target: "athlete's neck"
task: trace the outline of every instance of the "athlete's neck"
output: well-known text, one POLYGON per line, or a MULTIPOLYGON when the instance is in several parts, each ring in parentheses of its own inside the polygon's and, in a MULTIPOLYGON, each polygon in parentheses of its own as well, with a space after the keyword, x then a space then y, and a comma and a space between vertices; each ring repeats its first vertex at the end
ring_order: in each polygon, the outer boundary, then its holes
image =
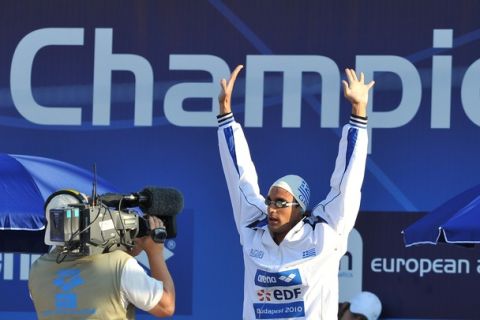
POLYGON ((274 242, 278 245, 282 242, 288 233, 289 231, 285 232, 271 232, 272 240, 273 238, 274 242))

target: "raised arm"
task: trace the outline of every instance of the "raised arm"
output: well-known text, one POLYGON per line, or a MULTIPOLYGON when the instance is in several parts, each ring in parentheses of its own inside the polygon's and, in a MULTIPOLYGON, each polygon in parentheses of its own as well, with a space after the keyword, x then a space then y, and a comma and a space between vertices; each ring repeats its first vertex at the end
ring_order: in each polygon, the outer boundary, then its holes
POLYGON ((361 195, 361 187, 363 182, 367 153, 368 137, 366 128, 367 124, 367 120, 366 109, 368 101, 368 94, 370 89, 374 84, 373 80, 367 84, 364 83, 364 76, 362 72, 358 79, 354 69, 345 69, 347 81, 343 81, 344 95, 347 100, 351 102, 352 106, 352 111, 349 123, 343 127, 341 139, 339 145, 339 151, 336 159, 335 168, 330 181, 331 189, 325 200, 315 207, 312 214, 322 216, 337 232, 341 236, 347 237, 355 222, 360 205, 361 195))
POLYGON ((242 129, 240 125, 234 119, 231 108, 231 97, 235 81, 243 66, 239 65, 233 71, 229 80, 222 79, 221 84, 221 91, 219 95, 218 138, 220 155, 235 218, 235 221, 241 237, 240 229, 263 217, 266 211, 266 207, 264 203, 264 199, 260 194, 256 170, 251 159, 249 148, 242 129))
POLYGON ((243 65, 238 65, 234 70, 231 75, 229 80, 223 79, 220 81, 221 89, 220 93, 218 97, 219 103, 219 116, 222 116, 232 112, 231 107, 231 98, 235 82, 239 72, 243 69, 243 65))

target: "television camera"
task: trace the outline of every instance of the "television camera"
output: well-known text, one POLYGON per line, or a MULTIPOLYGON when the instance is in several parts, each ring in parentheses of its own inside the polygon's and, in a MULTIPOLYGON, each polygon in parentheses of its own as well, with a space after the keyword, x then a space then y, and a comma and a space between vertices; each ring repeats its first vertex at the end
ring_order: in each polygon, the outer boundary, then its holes
POLYGON ((90 198, 75 190, 60 190, 50 195, 45 202, 45 209, 47 220, 47 225, 45 237, 45 244, 61 246, 65 255, 90 255, 98 253, 103 253, 119 249, 127 251, 133 247, 135 238, 150 235, 155 242, 162 243, 167 239, 175 237, 177 233, 176 226, 176 216, 183 208, 183 195, 175 189, 171 188, 145 187, 142 191, 125 195, 124 194, 108 193, 90 198), (151 215, 156 216, 162 220, 164 227, 150 230, 147 217, 151 215), (143 216, 138 212, 141 209, 143 216))

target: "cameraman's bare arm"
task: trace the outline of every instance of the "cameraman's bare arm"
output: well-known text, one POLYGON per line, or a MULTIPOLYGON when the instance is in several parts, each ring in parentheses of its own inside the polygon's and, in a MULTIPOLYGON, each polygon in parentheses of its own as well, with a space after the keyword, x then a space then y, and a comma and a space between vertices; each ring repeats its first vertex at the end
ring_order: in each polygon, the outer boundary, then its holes
MULTIPOLYGON (((151 276, 163 283, 163 294, 158 304, 148 311, 151 314, 158 317, 162 317, 173 316, 175 309, 175 290, 173 281, 163 256, 164 252, 164 244, 155 243, 150 236, 149 236, 136 239, 136 244, 142 248, 146 253, 149 261, 151 276)), ((150 216, 149 219, 150 228, 152 229, 157 228, 163 225, 160 219, 150 216)))

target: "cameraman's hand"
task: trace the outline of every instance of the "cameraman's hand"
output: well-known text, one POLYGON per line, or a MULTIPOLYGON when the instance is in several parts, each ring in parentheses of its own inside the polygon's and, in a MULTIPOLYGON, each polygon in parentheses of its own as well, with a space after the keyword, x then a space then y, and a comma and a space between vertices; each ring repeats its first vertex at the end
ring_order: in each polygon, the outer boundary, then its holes
MULTIPOLYGON (((138 255, 144 249, 147 255, 154 254, 162 254, 163 256, 163 251, 164 247, 163 243, 157 243, 153 241, 152 237, 150 235, 142 237, 135 239, 135 247, 131 250, 131 254, 134 256, 138 255)), ((157 217, 153 216, 149 216, 148 219, 149 225, 151 230, 161 227, 164 227, 162 220, 157 217)))
MULTIPOLYGON (((150 235, 135 239, 135 246, 131 253, 133 254, 137 249, 139 254, 143 249, 146 252, 150 268, 151 277, 160 281, 163 283, 163 293, 159 303, 147 312, 158 317, 169 317, 173 315, 175 310, 175 287, 167 266, 163 255, 164 247, 164 243, 157 243, 153 241, 152 237, 150 235)), ((152 216, 147 217, 150 230, 153 230, 160 227, 164 227, 163 222, 158 217, 152 216)))

